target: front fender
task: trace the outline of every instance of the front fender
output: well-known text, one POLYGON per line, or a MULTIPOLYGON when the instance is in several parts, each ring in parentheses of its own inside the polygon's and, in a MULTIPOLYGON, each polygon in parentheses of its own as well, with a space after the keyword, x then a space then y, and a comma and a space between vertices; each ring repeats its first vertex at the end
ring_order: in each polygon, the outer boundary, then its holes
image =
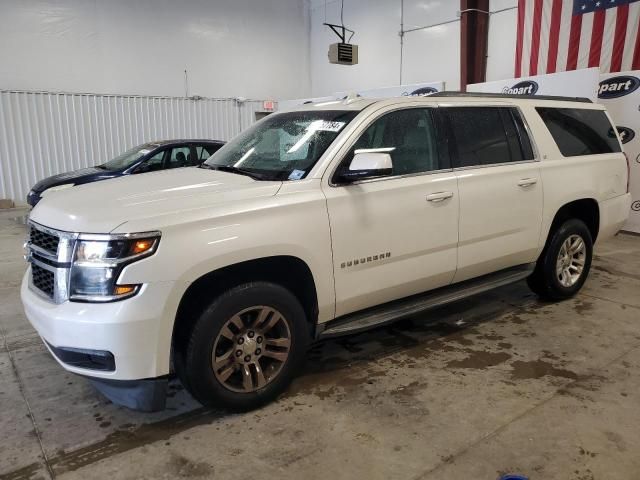
POLYGON ((180 301, 190 284, 206 274, 241 262, 274 256, 290 256, 299 258, 309 267, 315 283, 318 303, 318 321, 323 322, 333 318, 335 311, 335 295, 333 279, 333 264, 329 223, 325 200, 320 190, 291 196, 284 201, 276 196, 263 204, 261 208, 161 227, 162 236, 156 254, 127 266, 120 275, 118 282, 122 284, 141 284, 166 281, 174 282, 174 288, 166 304, 166 312, 161 321, 159 338, 161 342, 160 351, 169 352, 174 321, 180 301))

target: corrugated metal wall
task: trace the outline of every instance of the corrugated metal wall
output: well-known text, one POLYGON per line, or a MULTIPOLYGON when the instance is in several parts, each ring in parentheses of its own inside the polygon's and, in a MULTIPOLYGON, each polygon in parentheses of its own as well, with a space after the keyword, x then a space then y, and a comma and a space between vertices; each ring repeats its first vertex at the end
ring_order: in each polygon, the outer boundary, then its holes
POLYGON ((251 100, 240 103, 233 99, 220 99, 206 98, 198 100, 179 97, 151 97, 17 91, 0 91, 0 198, 7 198, 23 204, 28 191, 34 183, 50 175, 99 164, 136 145, 152 140, 178 138, 204 138, 228 140, 255 121, 255 111, 262 111, 262 101, 251 100))

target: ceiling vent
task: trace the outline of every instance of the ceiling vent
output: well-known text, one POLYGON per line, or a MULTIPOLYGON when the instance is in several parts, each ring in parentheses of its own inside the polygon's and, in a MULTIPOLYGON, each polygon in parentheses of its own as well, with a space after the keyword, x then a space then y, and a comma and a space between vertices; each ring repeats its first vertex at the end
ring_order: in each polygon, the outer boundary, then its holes
POLYGON ((330 45, 328 54, 329 62, 333 64, 350 65, 358 64, 358 46, 353 44, 345 43, 336 43, 330 45))

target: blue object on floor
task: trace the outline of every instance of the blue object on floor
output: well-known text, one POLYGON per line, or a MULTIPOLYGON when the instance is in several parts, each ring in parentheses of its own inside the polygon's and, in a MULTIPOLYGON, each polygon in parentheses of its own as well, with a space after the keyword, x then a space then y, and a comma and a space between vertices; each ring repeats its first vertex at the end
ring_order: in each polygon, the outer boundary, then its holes
POLYGON ((508 474, 501 476, 499 480, 529 480, 527 476, 516 474, 508 474))

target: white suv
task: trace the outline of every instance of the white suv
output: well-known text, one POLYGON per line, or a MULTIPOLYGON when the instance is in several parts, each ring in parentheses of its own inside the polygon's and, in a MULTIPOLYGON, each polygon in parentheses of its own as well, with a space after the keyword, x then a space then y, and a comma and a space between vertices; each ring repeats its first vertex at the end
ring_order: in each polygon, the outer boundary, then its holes
POLYGON ((26 314, 62 367, 89 378, 112 400, 139 409, 163 408, 167 378, 173 370, 197 400, 236 409, 254 408, 284 391, 313 340, 364 330, 525 277, 536 293, 558 301, 574 294, 583 286, 591 263, 593 243, 618 232, 629 212, 628 167, 619 139, 603 107, 577 99, 451 93, 420 98, 354 99, 316 104, 265 118, 224 146, 200 168, 179 169, 117 179, 51 193, 31 211, 28 246, 29 267, 20 290, 26 314))

